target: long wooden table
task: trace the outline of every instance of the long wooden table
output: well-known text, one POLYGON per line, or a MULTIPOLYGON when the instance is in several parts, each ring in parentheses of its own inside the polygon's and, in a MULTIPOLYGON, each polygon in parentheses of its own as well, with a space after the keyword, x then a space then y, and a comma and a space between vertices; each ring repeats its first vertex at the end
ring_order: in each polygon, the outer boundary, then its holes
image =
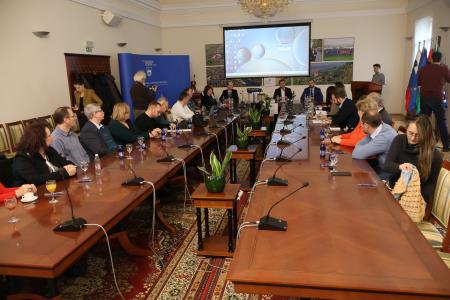
MULTIPOLYGON (((405 213, 365 161, 352 160, 349 154, 339 154, 338 171, 352 171, 353 177, 331 177, 329 170, 320 168, 319 147, 320 143, 318 127, 310 127, 306 146, 303 139, 298 146, 308 148, 306 157, 304 151, 294 156, 295 160, 282 166, 276 176, 289 180, 289 186, 257 186, 244 221, 256 221, 263 217, 274 203, 307 181, 310 185, 279 204, 271 211, 271 216, 288 221, 287 231, 261 231, 254 227, 243 229, 227 278, 232 281, 236 292, 331 299, 450 299, 450 272, 414 224, 405 213), (378 183, 375 188, 357 187, 362 174, 378 183)), ((262 167, 258 180, 267 179, 281 163, 267 160, 262 167)), ((267 157, 274 157, 281 151, 273 145, 268 149, 267 157)), ((300 135, 305 134, 306 130, 298 129, 288 138, 293 141, 300 135)), ((285 150, 286 157, 295 152, 294 145, 285 150)), ((280 137, 272 137, 275 142, 280 137)))
MULTIPOLYGON (((212 143, 211 147, 217 147, 216 137, 212 135, 200 136, 190 133, 182 133, 182 136, 170 138, 164 143, 159 140, 151 140, 147 142, 147 151, 141 152, 136 149, 132 152, 133 159, 127 159, 119 160, 114 153, 102 159, 102 175, 95 177, 92 165, 89 174, 93 181, 89 183, 79 183, 76 177, 58 183, 57 191, 63 191, 63 185, 67 185, 73 203, 75 216, 85 218, 88 223, 100 224, 108 230, 114 226, 123 219, 146 198, 153 193, 153 188, 149 185, 123 187, 121 183, 133 177, 127 165, 131 164, 137 175, 154 183, 156 189, 160 188, 175 174, 182 168, 182 163, 178 161, 167 163, 157 163, 156 160, 165 156, 167 152, 176 157, 188 162, 200 153, 199 148, 183 149, 177 147, 188 142, 205 148, 212 143)), ((48 199, 44 195, 45 189, 42 185, 38 190, 39 201, 34 205, 25 205, 19 202, 14 212, 16 216, 20 218, 20 222, 15 225, 8 224, 9 212, 6 208, 0 209, 0 246, 1 250, 0 261, 0 274, 4 275, 32 277, 53 279, 59 276, 72 265, 92 246, 103 237, 103 232, 99 228, 87 227, 79 232, 56 233, 52 230, 57 224, 70 219, 70 208, 66 194, 56 197, 60 201, 54 205, 48 204, 48 199)), ((217 134, 223 140, 224 128, 213 129, 206 127, 203 131, 217 134)), ((236 122, 237 118, 229 119, 226 126, 236 122)), ((222 140, 220 144, 225 149, 225 144, 222 140)))

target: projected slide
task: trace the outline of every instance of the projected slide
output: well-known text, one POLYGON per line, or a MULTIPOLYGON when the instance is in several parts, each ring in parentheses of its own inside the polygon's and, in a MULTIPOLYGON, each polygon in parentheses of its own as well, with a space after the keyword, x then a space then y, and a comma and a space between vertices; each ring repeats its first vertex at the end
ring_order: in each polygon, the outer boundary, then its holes
POLYGON ((260 27, 224 28, 225 66, 226 78, 253 77, 297 76, 309 76, 310 24, 298 24, 296 25, 269 27, 260 27))

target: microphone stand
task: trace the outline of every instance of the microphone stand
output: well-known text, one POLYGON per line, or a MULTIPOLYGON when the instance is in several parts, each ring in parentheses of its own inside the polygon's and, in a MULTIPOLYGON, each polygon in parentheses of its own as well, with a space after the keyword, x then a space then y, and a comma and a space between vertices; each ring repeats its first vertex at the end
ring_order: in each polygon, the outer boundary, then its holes
POLYGON ((268 212, 266 216, 262 217, 259 222, 258 227, 259 230, 285 231, 287 230, 287 221, 280 219, 270 217, 270 213, 273 208, 284 200, 286 199, 301 189, 302 189, 308 186, 309 184, 308 182, 304 182, 302 186, 301 186, 282 198, 274 204, 271 207, 268 212))
POLYGON ((188 140, 187 133, 185 133, 184 132, 183 137, 185 140, 185 144, 178 146, 179 149, 189 149, 193 147, 193 144, 189 143, 188 140))
POLYGON ((166 149, 165 146, 162 145, 162 142, 161 145, 162 148, 165 152, 166 156, 162 158, 157 160, 158 163, 172 162, 176 160, 175 157, 169 154, 166 149))
MULTIPOLYGON (((53 227, 53 231, 58 232, 77 232, 81 230, 85 225, 88 222, 83 218, 79 217, 75 218, 73 210, 73 204, 69 193, 67 187, 67 183, 63 185, 69 202, 71 213, 71 219, 59 224, 54 228, 53 227)), ((65 180, 65 174, 63 171, 62 179, 65 180)))
POLYGON ((127 180, 122 183, 122 185, 127 186, 138 186, 143 184, 144 183, 144 179, 141 177, 137 177, 137 176, 134 169, 132 168, 131 163, 128 166, 129 169, 132 173, 134 177, 134 178, 127 180))
POLYGON ((280 129, 280 134, 282 135, 286 135, 292 133, 296 128, 303 127, 303 124, 300 123, 300 124, 296 126, 289 130, 290 129, 285 128, 286 125, 285 124, 281 130, 280 129))
POLYGON ((292 157, 293 157, 298 153, 302 151, 302 150, 300 147, 294 154, 287 158, 283 158, 285 159, 281 161, 284 162, 276 169, 272 176, 268 178, 267 183, 267 185, 272 186, 286 186, 288 185, 288 181, 289 180, 276 177, 276 175, 280 168, 286 164, 287 163, 292 161, 292 157))
POLYGON ((292 144, 297 142, 306 138, 306 136, 304 136, 301 138, 293 142, 292 142, 285 140, 284 139, 284 135, 278 142, 277 140, 277 144, 278 146, 283 145, 292 145, 292 144))

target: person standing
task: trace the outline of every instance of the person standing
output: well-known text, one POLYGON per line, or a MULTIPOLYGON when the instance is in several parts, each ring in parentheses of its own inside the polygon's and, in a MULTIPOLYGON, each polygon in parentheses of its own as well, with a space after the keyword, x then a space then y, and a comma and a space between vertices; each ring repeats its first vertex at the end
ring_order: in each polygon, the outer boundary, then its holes
POLYGON ((276 99, 281 98, 281 100, 290 99, 292 99, 292 92, 290 88, 286 87, 286 84, 285 79, 280 79, 279 82, 279 88, 275 89, 273 97, 273 99, 276 99))
POLYGON ((84 114, 84 108, 89 104, 94 103, 102 107, 103 102, 98 96, 93 89, 86 88, 82 79, 76 78, 73 83, 75 89, 74 93, 75 101, 75 105, 72 109, 77 113, 79 128, 81 129, 87 121, 87 120, 84 114))
POLYGON ((385 77, 383 73, 381 73, 381 65, 377 63, 373 65, 373 67, 374 73, 372 78, 372 82, 381 85, 385 85, 385 77))
POLYGON ((445 111, 442 102, 442 96, 445 83, 450 83, 450 69, 445 65, 440 63, 443 55, 439 52, 434 52, 432 55, 432 63, 424 66, 418 72, 418 86, 420 86, 420 107, 421 113, 430 116, 433 111, 435 115, 443 147, 443 152, 449 152, 450 150, 449 146, 448 131, 446 120, 445 111))
POLYGON ((151 88, 147 88, 145 85, 146 78, 147 76, 145 71, 141 70, 135 73, 133 79, 134 83, 130 90, 130 95, 132 100, 135 116, 137 116, 144 112, 147 108, 149 103, 155 100, 156 91, 157 87, 153 85, 151 88))
POLYGON ((314 79, 310 79, 308 83, 308 87, 304 89, 304 90, 301 96, 301 101, 303 105, 304 105, 306 98, 309 97, 313 98, 315 106, 316 105, 323 105, 323 95, 320 88, 316 87, 315 86, 315 81, 314 79))

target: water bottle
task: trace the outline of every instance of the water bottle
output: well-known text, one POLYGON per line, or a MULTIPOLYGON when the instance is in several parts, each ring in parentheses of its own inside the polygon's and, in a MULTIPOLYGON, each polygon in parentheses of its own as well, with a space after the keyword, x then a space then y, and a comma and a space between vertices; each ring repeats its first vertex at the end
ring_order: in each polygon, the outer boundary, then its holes
POLYGON ((122 145, 118 145, 117 148, 118 158, 120 159, 124 159, 125 155, 124 157, 124 147, 122 145))
POLYGON ((320 130, 320 140, 323 141, 325 140, 325 131, 322 127, 320 130))
POLYGON ((101 163, 100 158, 98 154, 95 154, 94 162, 95 168, 95 173, 96 175, 100 175, 101 173, 101 163))
POLYGON ((166 141, 166 128, 163 128, 161 134, 161 141, 164 142, 166 141))
POLYGON ((320 145, 320 158, 321 160, 325 159, 326 155, 326 146, 323 140, 320 145))

